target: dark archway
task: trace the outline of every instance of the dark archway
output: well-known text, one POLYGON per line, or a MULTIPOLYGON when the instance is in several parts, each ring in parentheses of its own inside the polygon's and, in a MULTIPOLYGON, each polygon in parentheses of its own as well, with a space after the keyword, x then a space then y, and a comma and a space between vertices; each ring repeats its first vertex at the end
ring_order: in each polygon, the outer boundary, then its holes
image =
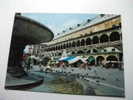
POLYGON ((65 43, 63 46, 63 49, 67 48, 66 47, 65 43))
POLYGON ((108 35, 105 35, 105 34, 101 36, 100 39, 100 43, 108 42, 109 40, 109 39, 108 35))
POLYGON ((81 46, 84 46, 85 44, 85 40, 83 38, 81 41, 81 46))
POLYGON ((68 42, 67 44, 66 42, 66 48, 70 47, 69 46, 68 42))
POLYGON ((117 32, 112 32, 110 36, 110 41, 115 41, 120 40, 120 34, 117 32))
POLYGON ((80 45, 80 40, 78 40, 76 46, 79 47, 80 45))
POLYGON ((99 43, 99 39, 98 36, 94 36, 92 40, 93 44, 95 44, 99 43))
POLYGON ((62 50, 63 48, 62 44, 61 46, 60 44, 61 48, 62 50))
POLYGON ((73 47, 77 46, 76 45, 75 41, 73 41, 72 46, 73 47))
POLYGON ((88 49, 87 54, 90 54, 91 52, 91 50, 89 50, 88 49))
POLYGON ((69 46, 70 48, 72 45, 70 41, 69 46))
MULTIPOLYGON (((58 50, 58 46, 56 46, 55 49, 58 50)), ((49 52, 49 47, 48 50, 49 52)))
MULTIPOLYGON (((50 57, 46 56, 48 57, 44 57, 42 60, 42 64, 46 66, 47 65, 49 60, 50 60, 50 57)), ((37 65, 37 61, 35 59, 34 63, 37 65)))
POLYGON ((104 60, 106 59, 102 56, 98 56, 96 59, 96 64, 98 65, 102 65, 104 60))
POLYGON ((80 50, 76 53, 79 54, 84 54, 84 51, 80 50))
POLYGON ((117 57, 112 55, 113 56, 109 56, 105 59, 108 61, 118 61, 117 57))
POLYGON ((123 61, 123 53, 120 53, 119 56, 119 61, 123 61))
POLYGON ((73 50, 71 54, 75 54, 75 52, 73 50))
POLYGON ((112 55, 113 56, 109 56, 105 59, 107 60, 106 67, 109 68, 111 67, 116 68, 120 67, 118 61, 117 57, 112 55))
POLYGON ((58 50, 60 50, 60 46, 58 44, 58 50))
POLYGON ((88 38, 86 40, 86 45, 91 45, 91 40, 92 39, 88 38))
POLYGON ((58 56, 61 56, 62 53, 60 52, 59 51, 58 56))
POLYGON ((61 48, 63 49, 63 44, 61 44, 61 48))
POLYGON ((93 53, 97 53, 99 51, 97 49, 93 49, 93 53))

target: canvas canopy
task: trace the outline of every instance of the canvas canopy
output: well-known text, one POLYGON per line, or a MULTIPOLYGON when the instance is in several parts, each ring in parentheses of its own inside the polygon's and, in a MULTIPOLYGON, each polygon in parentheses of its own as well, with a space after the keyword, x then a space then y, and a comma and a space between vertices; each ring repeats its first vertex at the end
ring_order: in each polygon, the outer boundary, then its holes
POLYGON ((95 58, 91 56, 89 57, 88 57, 87 61, 90 62, 96 61, 95 60, 95 58))
POLYGON ((80 60, 85 63, 87 62, 82 58, 80 57, 69 56, 69 57, 60 58, 59 61, 65 61, 69 63, 70 64, 74 63, 80 60))

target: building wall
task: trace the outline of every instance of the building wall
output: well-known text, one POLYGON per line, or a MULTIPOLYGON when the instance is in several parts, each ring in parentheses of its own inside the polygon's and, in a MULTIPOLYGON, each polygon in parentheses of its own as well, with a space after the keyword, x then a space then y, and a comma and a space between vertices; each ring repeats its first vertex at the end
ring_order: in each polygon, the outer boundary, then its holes
POLYGON ((107 20, 107 21, 96 24, 93 25, 79 30, 65 35, 58 38, 48 43, 48 44, 52 45, 50 44, 55 44, 55 43, 64 41, 74 38, 80 37, 86 35, 92 35, 96 32, 103 30, 112 28, 112 25, 116 25, 117 26, 121 23, 121 19, 119 15, 118 17, 117 17, 113 19, 107 20))
POLYGON ((109 59, 111 59, 113 63, 114 62, 122 63, 123 62, 122 58, 123 54, 122 49, 122 38, 121 25, 121 21, 120 16, 117 16, 112 19, 106 20, 96 24, 92 25, 88 27, 82 28, 80 30, 74 31, 70 33, 60 37, 48 43, 48 47, 40 49, 37 50, 42 52, 40 53, 44 56, 48 56, 56 58, 60 58, 64 49, 65 49, 68 55, 71 56, 81 56, 85 58, 90 58, 88 57, 93 56, 95 60, 95 64, 98 64, 99 60, 97 60, 98 56, 100 58, 102 62, 106 62, 106 63, 110 61, 109 59), (87 42, 87 39, 90 39, 91 43, 87 42), (75 41, 76 45, 74 47, 74 43, 75 41), (112 57, 113 58, 108 58, 108 57, 112 57))

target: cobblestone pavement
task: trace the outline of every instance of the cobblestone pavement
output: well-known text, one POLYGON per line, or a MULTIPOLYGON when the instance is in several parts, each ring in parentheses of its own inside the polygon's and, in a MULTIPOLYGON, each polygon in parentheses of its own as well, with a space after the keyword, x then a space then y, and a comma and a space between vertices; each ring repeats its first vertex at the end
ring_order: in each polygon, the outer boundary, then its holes
MULTIPOLYGON (((107 69, 99 66, 100 67, 92 67, 88 69, 78 68, 52 68, 53 72, 49 72, 55 74, 58 76, 60 76, 62 74, 67 76, 70 75, 74 75, 78 80, 80 82, 86 86, 87 88, 90 87, 88 88, 93 88, 95 90, 96 94, 96 95, 113 96, 123 97, 124 95, 124 71, 122 70, 110 68, 111 69, 107 69)), ((47 68, 44 68, 44 73, 42 70, 41 74, 36 70, 40 70, 39 68, 37 69, 37 65, 35 70, 34 67, 31 71, 31 73, 32 73, 44 76, 46 80, 48 77, 49 79, 53 77, 51 74, 48 75, 46 79, 45 69, 47 68)), ((39 91, 48 92, 52 91, 51 89, 46 86, 46 82, 45 84, 44 82, 45 86, 44 85, 33 89, 31 90, 35 91, 39 91), (48 89, 45 89, 46 88, 48 89)))
POLYGON ((8 86, 22 85, 27 84, 34 83, 40 80, 41 79, 43 78, 41 77, 39 77, 33 74, 29 73, 28 76, 25 76, 21 78, 17 78, 13 77, 9 74, 7 74, 6 81, 5 85, 8 86))

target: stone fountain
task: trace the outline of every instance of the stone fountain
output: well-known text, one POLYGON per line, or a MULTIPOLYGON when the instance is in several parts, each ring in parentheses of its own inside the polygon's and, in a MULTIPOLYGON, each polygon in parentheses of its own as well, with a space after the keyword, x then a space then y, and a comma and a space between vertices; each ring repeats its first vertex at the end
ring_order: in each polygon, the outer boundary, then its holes
POLYGON ((7 72, 11 74, 12 76, 16 77, 20 77, 26 74, 22 66, 21 65, 23 53, 23 51, 26 45, 40 44, 41 43, 48 42, 52 40, 54 36, 52 31, 50 29, 43 25, 39 23, 38 22, 26 17, 22 16, 20 15, 22 14, 16 14, 15 17, 14 24, 13 28, 11 41, 10 48, 8 63, 8 68, 7 72))

